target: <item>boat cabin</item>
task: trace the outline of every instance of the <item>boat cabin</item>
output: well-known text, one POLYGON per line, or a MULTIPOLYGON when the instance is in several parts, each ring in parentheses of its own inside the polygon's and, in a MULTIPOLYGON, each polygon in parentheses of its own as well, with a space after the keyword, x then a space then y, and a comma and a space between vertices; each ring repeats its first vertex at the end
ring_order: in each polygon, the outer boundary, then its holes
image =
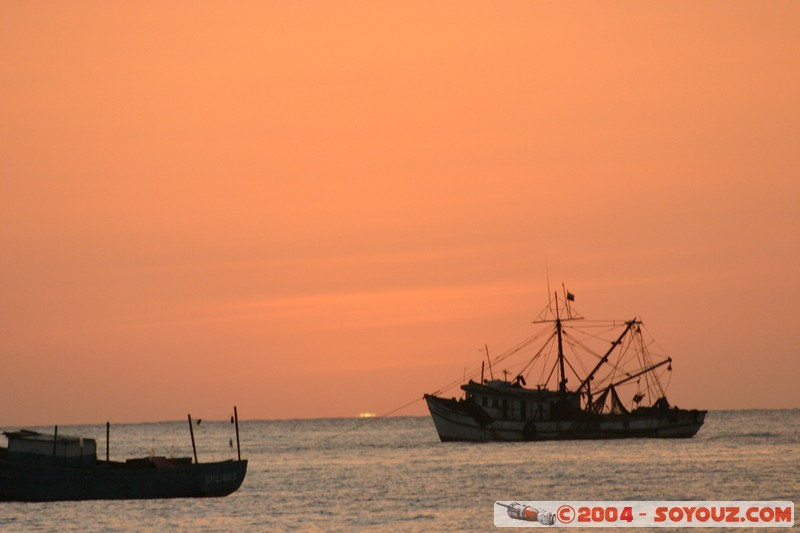
POLYGON ((7 460, 20 463, 75 467, 94 467, 97 462, 95 439, 67 436, 48 435, 27 430, 10 432, 3 432, 8 439, 7 460))
POLYGON ((546 389, 530 389, 522 387, 519 383, 499 380, 488 380, 483 384, 471 380, 461 387, 466 393, 466 401, 477 405, 494 420, 514 420, 518 421, 535 420, 548 420, 555 419, 566 413, 580 410, 580 394, 566 394, 546 389))

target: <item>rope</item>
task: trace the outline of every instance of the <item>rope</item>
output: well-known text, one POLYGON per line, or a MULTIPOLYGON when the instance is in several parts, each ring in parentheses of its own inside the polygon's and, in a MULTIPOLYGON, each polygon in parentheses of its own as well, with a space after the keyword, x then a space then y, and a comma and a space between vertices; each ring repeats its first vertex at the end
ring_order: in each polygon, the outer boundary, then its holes
POLYGON ((378 416, 365 419, 363 422, 354 424, 353 426, 331 436, 325 440, 331 440, 337 438, 354 430, 373 423, 381 419, 385 418, 414 404, 417 402, 422 400, 422 398, 418 398, 399 407, 378 416))

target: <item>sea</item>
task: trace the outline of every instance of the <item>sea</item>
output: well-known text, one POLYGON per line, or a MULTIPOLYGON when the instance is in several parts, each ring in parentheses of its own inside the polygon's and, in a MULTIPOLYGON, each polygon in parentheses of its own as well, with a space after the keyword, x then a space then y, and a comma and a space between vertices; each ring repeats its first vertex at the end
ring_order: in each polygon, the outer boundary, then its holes
MULTIPOLYGON (((249 460, 247 476, 239 491, 225 498, 37 503, 0 503, 0 531, 425 531, 494 531, 494 501, 615 500, 696 500, 797 501, 800 497, 800 410, 710 411, 700 432, 690 440, 646 439, 512 443, 441 443, 429 417, 239 421, 241 456, 249 460)), ((109 451, 112 460, 151 455, 192 456, 189 422, 185 421, 111 425, 109 451)), ((230 420, 202 420, 193 426, 199 462, 236 457, 236 434, 230 420)), ((97 438, 98 456, 106 456, 106 425, 59 426, 59 434, 97 438)), ((28 428, 51 432, 53 428, 28 428)))

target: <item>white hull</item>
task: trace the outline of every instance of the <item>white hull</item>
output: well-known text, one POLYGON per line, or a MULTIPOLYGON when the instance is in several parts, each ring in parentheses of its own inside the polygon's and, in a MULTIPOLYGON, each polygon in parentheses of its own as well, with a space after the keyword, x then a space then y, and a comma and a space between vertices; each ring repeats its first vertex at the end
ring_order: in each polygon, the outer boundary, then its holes
POLYGON ((687 438, 693 436, 703 424, 705 411, 672 410, 665 413, 652 413, 641 415, 599 415, 561 420, 492 420, 488 417, 476 416, 477 406, 466 406, 467 402, 444 399, 435 396, 425 395, 426 400, 441 441, 472 441, 476 442, 499 441, 517 441, 651 437, 656 438, 687 438))

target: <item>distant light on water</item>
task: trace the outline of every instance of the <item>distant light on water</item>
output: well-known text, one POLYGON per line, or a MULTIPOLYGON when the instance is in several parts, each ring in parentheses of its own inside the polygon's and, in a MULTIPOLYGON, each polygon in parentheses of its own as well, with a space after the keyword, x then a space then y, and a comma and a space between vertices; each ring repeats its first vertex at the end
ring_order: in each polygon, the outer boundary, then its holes
POLYGON ((360 413, 359 414, 359 418, 373 418, 377 415, 375 413, 371 412, 362 412, 360 413))

